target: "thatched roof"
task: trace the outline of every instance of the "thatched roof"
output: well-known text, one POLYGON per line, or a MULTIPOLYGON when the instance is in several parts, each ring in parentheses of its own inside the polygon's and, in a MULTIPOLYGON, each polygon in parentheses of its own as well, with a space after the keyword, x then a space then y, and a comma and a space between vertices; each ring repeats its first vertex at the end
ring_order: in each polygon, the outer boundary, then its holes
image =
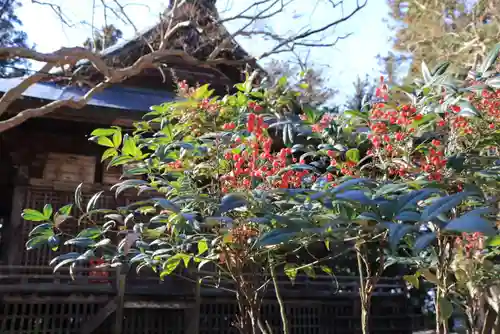
MULTIPOLYGON (((182 5, 173 14, 170 5, 159 22, 138 33, 135 37, 120 42, 102 51, 102 57, 111 65, 119 67, 130 65, 140 57, 158 48, 165 32, 170 28, 181 22, 189 21, 193 24, 181 27, 169 40, 167 49, 182 51, 191 59, 176 55, 170 55, 158 60, 163 66, 163 73, 156 69, 147 70, 143 74, 150 82, 151 77, 162 78, 163 81, 174 81, 178 79, 217 85, 231 86, 243 79, 243 72, 249 64, 249 56, 222 25, 217 11, 215 7, 215 0, 184 0, 182 5), (219 52, 216 58, 223 58, 226 62, 210 65, 204 63, 216 48, 219 52), (174 17, 171 23, 170 16, 174 17)), ((79 77, 83 76, 87 79, 100 76, 88 62, 79 62, 72 71, 79 77)), ((135 85, 142 85, 139 78, 134 78, 135 85)), ((258 65, 252 60, 250 65, 253 69, 258 65)))

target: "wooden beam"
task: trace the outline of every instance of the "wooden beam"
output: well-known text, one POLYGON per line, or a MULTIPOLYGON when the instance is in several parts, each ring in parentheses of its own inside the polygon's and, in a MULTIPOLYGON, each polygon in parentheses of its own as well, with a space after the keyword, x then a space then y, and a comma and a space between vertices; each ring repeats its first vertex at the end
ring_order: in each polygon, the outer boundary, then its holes
POLYGON ((80 334, 90 334, 94 332, 111 314, 117 310, 117 298, 114 298, 108 302, 104 307, 100 309, 98 313, 91 318, 86 320, 84 324, 80 330, 80 334))

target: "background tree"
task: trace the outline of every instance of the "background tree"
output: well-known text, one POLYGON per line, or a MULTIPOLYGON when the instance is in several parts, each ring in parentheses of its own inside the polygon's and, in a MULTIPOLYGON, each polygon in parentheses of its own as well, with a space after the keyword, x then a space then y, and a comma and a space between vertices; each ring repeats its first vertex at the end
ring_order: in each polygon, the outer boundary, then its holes
POLYGON ((354 83, 353 81, 354 93, 349 97, 345 107, 350 110, 361 110, 364 104, 365 103, 369 102, 373 99, 377 83, 367 75, 362 79, 359 75, 354 83))
POLYGON ((95 51, 101 51, 113 45, 118 42, 118 40, 122 38, 122 30, 118 29, 112 24, 105 26, 100 30, 94 30, 94 34, 91 39, 90 37, 83 43, 84 47, 90 50, 95 51))
POLYGON ((500 1, 494 0, 389 0, 390 15, 395 21, 392 27, 396 32, 393 46, 395 51, 409 54, 412 60, 412 64, 410 72, 412 76, 420 72, 420 65, 423 60, 431 66, 443 61, 450 61, 454 64, 460 64, 464 69, 469 69, 479 62, 492 47, 498 42, 500 35, 500 1))
POLYGON ((321 106, 334 98, 338 91, 328 85, 320 67, 307 68, 307 65, 303 63, 295 64, 288 61, 284 61, 272 60, 266 68, 266 70, 271 80, 276 81, 283 77, 287 77, 289 86, 294 90, 302 91, 304 93, 300 97, 300 102, 308 104, 312 106, 321 106))
MULTIPOLYGON (((27 40, 27 36, 25 32, 18 30, 22 24, 14 11, 21 6, 20 2, 12 0, 0 0, 0 47, 17 47, 28 48, 27 40)), ((25 74, 28 67, 28 63, 26 59, 14 57, 12 58, 2 58, 0 60, 0 77, 4 77, 21 76, 25 74)))

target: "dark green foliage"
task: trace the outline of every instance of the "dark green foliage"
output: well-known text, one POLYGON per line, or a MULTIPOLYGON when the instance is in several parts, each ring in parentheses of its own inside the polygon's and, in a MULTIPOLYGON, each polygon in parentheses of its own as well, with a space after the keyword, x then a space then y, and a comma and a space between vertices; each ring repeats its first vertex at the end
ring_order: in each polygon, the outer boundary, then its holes
MULTIPOLYGON (((0 0, 0 47, 15 47, 28 48, 27 38, 27 34, 21 30, 19 30, 22 24, 15 12, 21 6, 21 2, 13 0, 0 0)), ((7 59, 0 57, 0 77, 12 77, 24 75, 29 67, 28 63, 25 59, 15 58, 9 58, 7 59)))

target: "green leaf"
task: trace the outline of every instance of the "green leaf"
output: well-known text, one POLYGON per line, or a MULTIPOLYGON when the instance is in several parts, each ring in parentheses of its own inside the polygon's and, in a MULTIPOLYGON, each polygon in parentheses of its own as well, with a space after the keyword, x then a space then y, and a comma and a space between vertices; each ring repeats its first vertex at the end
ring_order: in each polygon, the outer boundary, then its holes
POLYGON ((108 165, 108 168, 126 164, 127 163, 133 160, 134 159, 130 156, 123 155, 121 156, 116 156, 112 159, 111 160, 108 165))
POLYGON ((444 230, 450 231, 470 233, 480 232, 486 236, 492 236, 496 235, 496 230, 494 227, 494 223, 485 219, 478 214, 465 214, 460 217, 452 220, 445 226, 444 230))
POLYGON ((438 304, 441 312, 440 313, 440 317, 442 321, 445 321, 449 319, 453 313, 453 306, 451 302, 445 297, 439 297, 438 300, 438 304))
POLYGON ((107 238, 101 240, 92 247, 96 248, 103 247, 111 244, 111 239, 107 238))
POLYGON ((481 115, 480 111, 467 100, 462 100, 457 104, 461 109, 457 115, 459 116, 468 117, 481 117, 481 115))
POLYGON ((114 148, 107 148, 103 153, 101 159, 101 163, 109 158, 113 157, 118 155, 118 151, 114 148))
POLYGON ((206 240, 200 240, 198 243, 198 255, 200 255, 207 251, 208 249, 208 244, 206 240))
POLYGON ((497 58, 500 51, 500 44, 497 44, 490 52, 486 57, 479 69, 480 72, 483 73, 489 70, 494 63, 495 63, 497 58))
POLYGON ((316 274, 314 268, 311 266, 309 265, 305 267, 300 268, 306 273, 307 276, 312 278, 316 278, 316 274))
POLYGON ((169 275, 177 268, 181 261, 181 258, 175 257, 171 257, 165 262, 163 266, 163 270, 160 274, 160 278, 163 279, 164 277, 169 275))
POLYGON ((70 264, 74 263, 77 259, 75 258, 68 258, 63 260, 56 265, 53 270, 54 274, 56 272, 64 266, 70 264))
POLYGON ((413 247, 413 252, 416 254, 420 253, 420 252, 426 248, 433 242, 436 240, 436 233, 434 232, 430 232, 421 235, 416 239, 413 247))
POLYGON ((331 276, 333 275, 333 272, 331 268, 327 266, 323 265, 319 267, 322 269, 321 270, 327 274, 331 276))
POLYGON ((130 259, 129 263, 131 264, 135 264, 136 263, 141 262, 146 259, 147 259, 151 258, 146 254, 142 253, 137 254, 137 255, 130 259))
POLYGON ((432 77, 432 76, 425 62, 422 62, 421 66, 423 78, 425 82, 425 83, 429 83, 431 81, 432 77))
POLYGON ((410 284, 417 289, 419 289, 419 275, 417 274, 413 275, 404 275, 403 278, 406 281, 410 284))
POLYGON ((430 114, 423 115, 421 119, 413 121, 410 127, 415 129, 421 126, 429 123, 435 119, 437 117, 436 114, 432 113, 430 114))
POLYGON ((368 120, 369 116, 367 113, 365 113, 355 110, 346 110, 348 111, 344 111, 344 115, 346 115, 353 118, 359 118, 364 120, 368 120))
POLYGON ((358 163, 360 159, 360 153, 358 149, 351 149, 346 152, 346 156, 348 160, 354 162, 358 163))
POLYGON ((77 236, 77 238, 86 238, 95 239, 101 235, 101 229, 97 227, 91 227, 81 231, 77 236))
POLYGON ((191 260, 191 256, 187 254, 177 254, 176 256, 180 257, 182 261, 183 261, 186 268, 188 268, 190 260, 191 260))
POLYGON ((253 91, 255 92, 250 92, 250 95, 255 98, 259 99, 263 99, 264 98, 264 94, 262 92, 258 91, 253 91))
POLYGON ((491 237, 487 239, 487 245, 491 247, 495 247, 500 246, 500 235, 496 235, 496 236, 491 237))
POLYGON ((52 251, 57 251, 59 247, 60 242, 60 238, 56 235, 51 235, 48 240, 48 244, 52 251))
POLYGON ((117 131, 116 129, 110 128, 109 129, 99 128, 100 129, 95 129, 91 134, 91 136, 95 136, 97 137, 114 135, 117 131))
POLYGON ((337 199, 344 200, 354 202, 358 204, 365 205, 371 205, 374 203, 372 199, 369 198, 364 190, 348 190, 343 192, 342 192, 335 195, 336 200, 337 199))
POLYGON ((83 183, 80 183, 75 190, 74 196, 75 202, 75 203, 80 211, 83 211, 83 207, 82 203, 83 199, 82 193, 83 183))
POLYGON ((134 139, 130 137, 126 134, 123 138, 123 142, 122 153, 129 156, 136 157, 140 155, 140 152, 137 147, 134 139))
POLYGON ((173 212, 178 213, 180 212, 180 208, 177 205, 170 201, 164 198, 154 198, 153 200, 155 201, 157 205, 161 206, 163 209, 168 210, 173 212))
POLYGON ((63 254, 56 257, 51 260, 49 264, 51 266, 60 261, 62 261, 68 259, 74 259, 78 258, 81 254, 77 252, 71 252, 69 253, 63 254))
POLYGON ((95 245, 95 241, 93 239, 89 238, 81 238, 77 237, 66 241, 64 244, 65 245, 73 245, 79 247, 86 248, 95 245))
POLYGON ((50 204, 46 204, 43 209, 43 213, 46 220, 49 220, 51 218, 53 211, 52 205, 50 204))
POLYGON ((209 98, 211 94, 211 91, 209 91, 209 84, 205 84, 196 89, 196 90, 192 96, 192 98, 197 100, 209 98))
POLYGON ((365 178, 353 178, 343 182, 337 186, 333 188, 332 192, 334 193, 338 193, 347 190, 347 189, 358 188, 362 186, 370 185, 374 185, 375 183, 373 180, 365 178))
POLYGON ((291 242, 295 236, 300 232, 289 229, 281 229, 277 228, 279 229, 274 229, 268 232, 263 234, 258 241, 256 245, 259 247, 264 247, 277 245, 282 243, 291 242))
POLYGON ((284 267, 284 271, 286 275, 292 282, 294 281, 296 277, 298 272, 297 267, 295 264, 290 263, 286 263, 284 267))
POLYGON ((242 83, 238 83, 233 86, 239 91, 244 92, 245 92, 246 89, 244 84, 242 83))
POLYGON ((395 216, 394 219, 399 220, 405 222, 419 222, 421 217, 419 213, 411 211, 402 211, 395 216))
POLYGON ((43 235, 39 235, 28 240, 25 245, 27 250, 30 250, 39 248, 46 244, 47 244, 48 240, 50 237, 50 235, 42 234, 43 235))
POLYGON ((100 146, 110 147, 114 147, 114 145, 113 143, 109 138, 101 136, 103 137, 97 137, 97 144, 102 145, 100 146))
POLYGON ((435 218, 444 213, 448 212, 457 206, 466 198, 470 196, 477 195, 473 193, 469 192, 461 192, 448 196, 442 197, 434 202, 430 205, 425 208, 423 212, 421 217, 421 221, 426 222, 430 221, 435 218))
POLYGON ((124 191, 128 189, 134 188, 138 186, 147 184, 147 182, 143 180, 140 180, 130 179, 116 184, 111 187, 111 190, 115 190, 115 197, 117 197, 124 191))
POLYGON ((416 208, 418 203, 430 197, 435 194, 441 194, 443 190, 432 188, 429 188, 420 190, 413 191, 400 197, 398 200, 398 206, 400 213, 407 210, 411 210, 416 208))
POLYGON ((118 148, 121 145, 122 141, 122 135, 120 130, 117 130, 113 135, 112 140, 113 138, 113 142, 114 148, 118 148))
POLYGON ((44 214, 36 210, 32 209, 24 209, 21 215, 21 216, 24 220, 31 221, 46 221, 47 219, 44 214))
POLYGON ((46 223, 35 226, 31 231, 30 230, 29 237, 30 237, 34 236, 38 234, 48 234, 52 235, 53 231, 52 230, 53 226, 52 223, 46 223))
POLYGON ((246 197, 242 194, 238 193, 231 193, 233 194, 228 194, 223 197, 221 201, 220 208, 220 212, 222 213, 230 211, 234 209, 239 208, 246 205, 247 203, 246 197))
POLYGON ((97 202, 100 197, 104 192, 105 191, 100 191, 92 196, 87 205, 86 211, 87 213, 93 210, 94 209, 97 202))
POLYGON ((388 225, 387 223, 389 230, 389 243, 390 247, 394 252, 401 241, 403 237, 411 231, 415 229, 415 226, 408 224, 399 224, 389 223, 388 225))
POLYGON ((450 62, 446 61, 436 65, 430 72, 433 77, 436 76, 438 76, 444 74, 448 68, 450 64, 450 62))
POLYGON ((149 170, 147 168, 141 167, 138 167, 134 168, 126 169, 124 173, 122 174, 125 176, 134 176, 148 174, 149 170))
POLYGON ((278 81, 278 86, 283 87, 287 85, 288 81, 286 77, 287 76, 282 76, 278 81))
POLYGON ((487 79, 485 82, 486 84, 492 88, 497 89, 499 89, 500 87, 500 76, 495 76, 495 77, 487 79))
POLYGON ((69 204, 60 208, 57 213, 60 215, 65 216, 69 216, 71 213, 72 207, 73 209, 73 204, 69 204))

